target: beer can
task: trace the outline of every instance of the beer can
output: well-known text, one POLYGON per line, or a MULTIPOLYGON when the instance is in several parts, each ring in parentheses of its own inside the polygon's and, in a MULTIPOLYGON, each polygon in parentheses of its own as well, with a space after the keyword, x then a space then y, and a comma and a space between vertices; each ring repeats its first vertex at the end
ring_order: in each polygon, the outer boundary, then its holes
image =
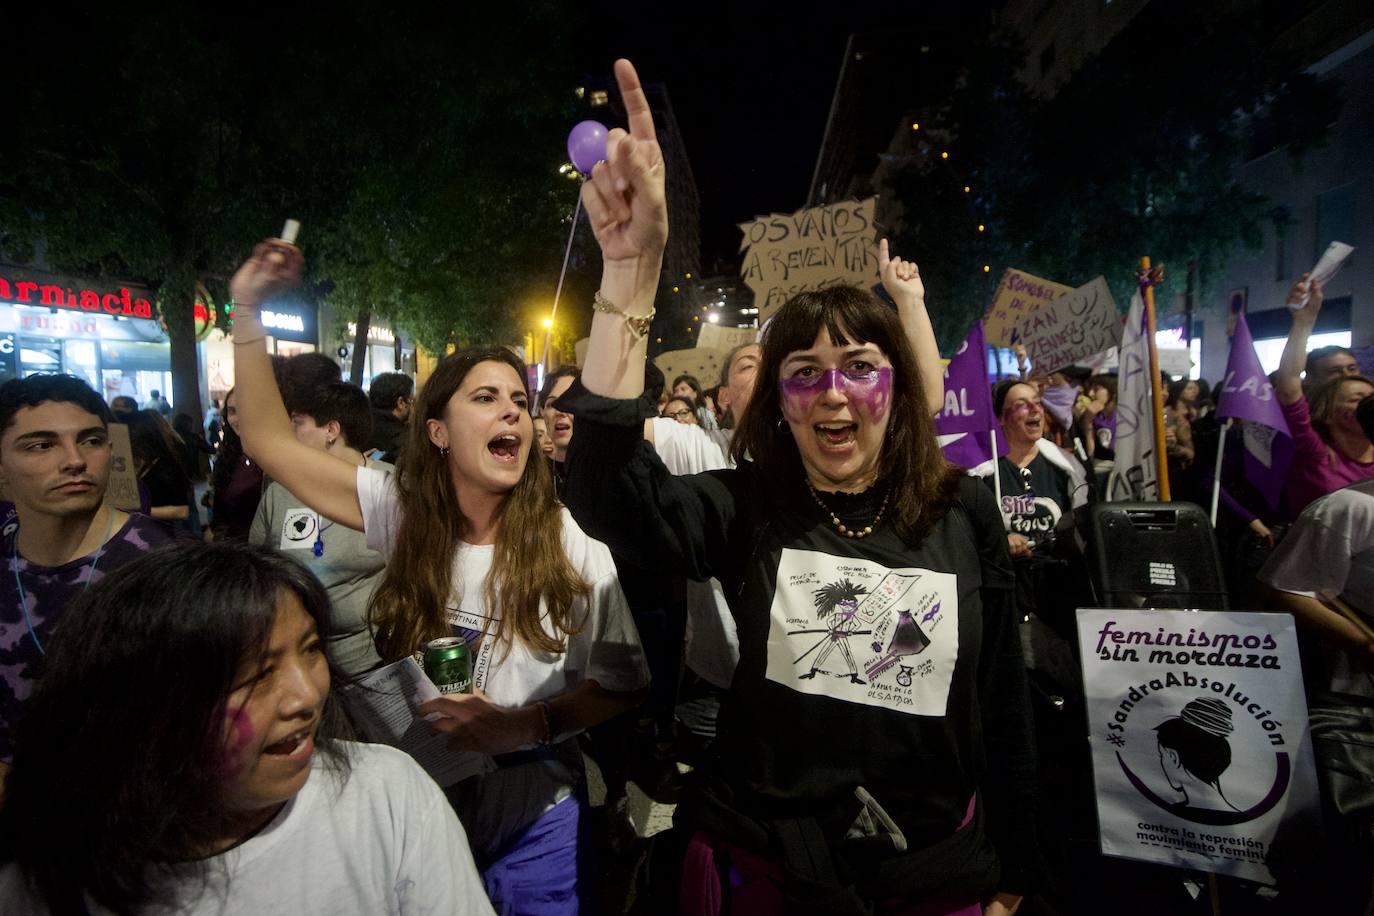
POLYGON ((446 637, 427 642, 424 654, 424 670, 441 694, 472 693, 472 674, 471 655, 465 640, 460 637, 446 637))

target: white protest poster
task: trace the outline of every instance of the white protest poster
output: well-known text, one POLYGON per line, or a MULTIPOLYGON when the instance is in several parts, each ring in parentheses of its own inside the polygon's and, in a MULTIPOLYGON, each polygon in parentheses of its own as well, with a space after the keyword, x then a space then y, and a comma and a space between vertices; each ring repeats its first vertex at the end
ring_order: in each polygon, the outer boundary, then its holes
POLYGON ((665 352, 654 358, 654 363, 664 375, 667 383, 670 387, 675 378, 682 375, 689 375, 695 377, 705 390, 718 384, 725 359, 728 355, 728 350, 720 349, 695 348, 665 352))
POLYGON ((1229 875, 1272 885, 1271 862, 1282 860, 1285 842, 1310 842, 1320 829, 1318 793, 1293 619, 1290 615, 1243 612, 1079 609, 1077 618, 1103 854, 1229 875))
POLYGON ((1015 322, 1018 335, 1027 352, 1030 361, 1037 371, 1048 372, 1065 367, 1118 346, 1122 335, 1122 321, 1104 277, 1099 277, 1091 282, 1019 316, 1015 322))
POLYGON ((710 322, 702 325, 698 334, 697 343, 698 348, 730 351, 737 347, 757 342, 759 331, 755 327, 725 327, 710 322))
POLYGON ((846 201, 787 214, 777 212, 739 225, 743 235, 740 250, 742 257, 741 276, 754 294, 760 325, 796 293, 842 285, 870 288, 879 282, 875 220, 876 196, 862 201, 846 201))

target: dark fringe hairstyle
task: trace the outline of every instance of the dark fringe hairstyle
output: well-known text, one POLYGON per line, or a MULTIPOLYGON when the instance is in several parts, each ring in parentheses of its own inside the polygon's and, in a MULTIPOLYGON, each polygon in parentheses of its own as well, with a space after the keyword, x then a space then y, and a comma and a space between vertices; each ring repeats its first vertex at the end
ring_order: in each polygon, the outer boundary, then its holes
MULTIPOLYGON (((201 870, 198 889, 184 883, 185 869, 230 828, 223 767, 227 704, 244 661, 265 654, 281 592, 293 592, 324 634, 327 630, 330 602, 311 572, 269 549, 236 543, 185 541, 154 550, 112 572, 73 601, 57 629, 45 660, 45 670, 16 733, 16 752, 0 817, 0 861, 16 861, 54 913, 84 913, 83 893, 114 912, 138 912, 154 904, 175 906, 185 893, 204 890, 209 871, 201 870), (180 881, 172 881, 168 872, 174 864, 180 881)), ((339 739, 350 735, 344 715, 333 698, 327 698, 315 748, 346 778, 349 763, 339 739)))
POLYGON ((789 300, 768 323, 761 341, 761 359, 753 395, 732 442, 731 453, 739 465, 751 459, 769 493, 779 508, 794 504, 805 476, 798 448, 782 414, 779 385, 781 365, 791 353, 811 348, 820 330, 825 327, 833 344, 843 347, 852 341, 875 344, 893 364, 893 386, 888 433, 882 447, 877 484, 891 491, 887 516, 905 542, 917 545, 957 501, 961 470, 950 465, 940 452, 913 352, 895 313, 868 292, 844 285, 817 291, 801 293, 789 300))

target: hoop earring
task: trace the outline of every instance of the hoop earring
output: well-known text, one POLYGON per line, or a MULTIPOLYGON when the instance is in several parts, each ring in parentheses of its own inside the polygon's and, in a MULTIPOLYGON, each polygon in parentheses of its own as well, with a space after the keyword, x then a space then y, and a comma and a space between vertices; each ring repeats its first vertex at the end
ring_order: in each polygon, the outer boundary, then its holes
POLYGON ((777 421, 777 430, 779 434, 787 435, 791 435, 790 427, 784 417, 777 421))

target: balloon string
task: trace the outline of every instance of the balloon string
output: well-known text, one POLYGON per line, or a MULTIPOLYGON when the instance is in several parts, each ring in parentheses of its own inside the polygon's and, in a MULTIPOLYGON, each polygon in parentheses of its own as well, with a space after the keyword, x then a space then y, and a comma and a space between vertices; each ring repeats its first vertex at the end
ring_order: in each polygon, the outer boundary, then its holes
POLYGON ((542 362, 547 370, 551 348, 551 340, 562 288, 568 267, 571 249, 580 215, 581 197, 580 191, 577 198, 571 223, 571 227, 550 316, 550 326, 547 330, 542 362))

